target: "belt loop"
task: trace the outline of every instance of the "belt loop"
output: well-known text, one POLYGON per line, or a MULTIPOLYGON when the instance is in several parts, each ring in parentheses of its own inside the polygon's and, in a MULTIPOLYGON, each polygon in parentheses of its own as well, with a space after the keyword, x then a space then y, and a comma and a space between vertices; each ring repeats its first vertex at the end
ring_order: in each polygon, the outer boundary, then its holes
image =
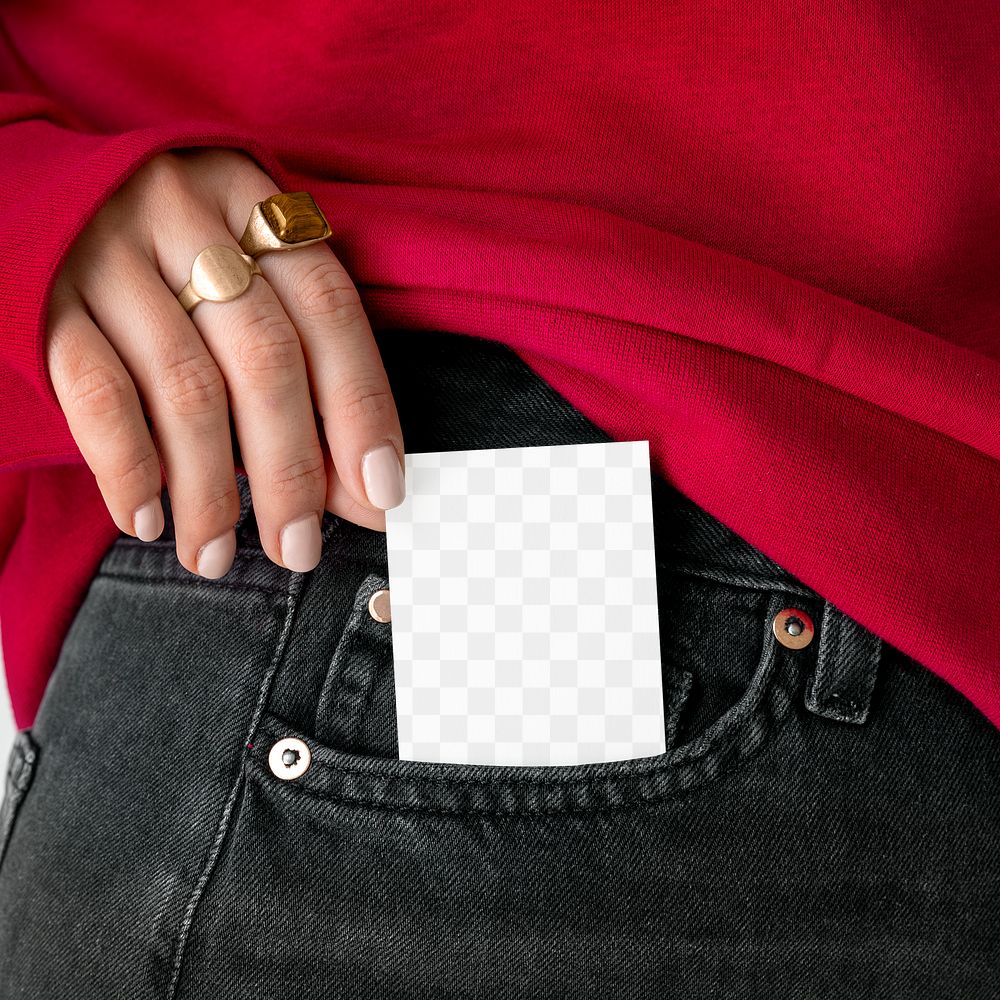
POLYGON ((805 703, 809 710, 821 716, 843 722, 864 723, 868 715, 874 685, 881 656, 881 639, 826 600, 820 625, 816 667, 806 686, 805 703))

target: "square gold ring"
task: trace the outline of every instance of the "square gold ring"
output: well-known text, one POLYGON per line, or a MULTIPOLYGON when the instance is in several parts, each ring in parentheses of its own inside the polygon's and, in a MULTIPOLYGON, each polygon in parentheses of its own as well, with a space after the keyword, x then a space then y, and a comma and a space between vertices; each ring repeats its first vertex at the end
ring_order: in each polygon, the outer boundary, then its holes
POLYGON ((332 230, 322 211, 308 192, 277 193, 256 204, 253 209, 239 244, 244 253, 253 258, 269 251, 297 249, 326 239, 332 234, 332 230))

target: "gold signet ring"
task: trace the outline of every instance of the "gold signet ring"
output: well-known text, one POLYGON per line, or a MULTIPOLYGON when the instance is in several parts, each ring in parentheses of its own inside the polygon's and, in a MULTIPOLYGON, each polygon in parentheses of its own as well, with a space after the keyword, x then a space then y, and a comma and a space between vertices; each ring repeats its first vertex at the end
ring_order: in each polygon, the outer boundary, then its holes
POLYGON ((241 249, 253 259, 268 251, 298 249, 326 239, 331 235, 332 230, 324 215, 310 194, 304 191, 276 194, 256 204, 253 209, 242 237, 239 241, 241 249))
POLYGON ((245 292, 255 274, 263 276, 260 267, 253 257, 225 245, 211 245, 200 252, 193 262, 190 280, 176 297, 189 314, 200 301, 223 302, 233 300, 245 292))

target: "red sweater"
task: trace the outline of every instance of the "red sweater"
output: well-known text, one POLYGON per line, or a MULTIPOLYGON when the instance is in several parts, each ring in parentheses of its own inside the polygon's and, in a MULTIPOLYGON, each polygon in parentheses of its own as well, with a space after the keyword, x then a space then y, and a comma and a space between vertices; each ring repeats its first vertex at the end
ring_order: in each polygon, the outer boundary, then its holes
POLYGON ((354 278, 373 324, 481 335, 508 344, 558 391, 617 439, 649 439, 655 469, 697 502, 852 617, 935 672, 1000 726, 1000 167, 998 125, 1000 22, 996 1, 848 4, 833 0, 811 6, 648 1, 618 9, 579 0, 398 4, 300 0, 280 14, 231 3, 51 0, 3 5, 0 40, 0 603, 4 655, 17 723, 30 724, 67 629, 102 556, 118 532, 70 435, 44 369, 47 291, 68 246, 105 200, 141 164, 168 147, 219 145, 246 149, 284 190, 310 190, 335 227, 330 245, 354 278))

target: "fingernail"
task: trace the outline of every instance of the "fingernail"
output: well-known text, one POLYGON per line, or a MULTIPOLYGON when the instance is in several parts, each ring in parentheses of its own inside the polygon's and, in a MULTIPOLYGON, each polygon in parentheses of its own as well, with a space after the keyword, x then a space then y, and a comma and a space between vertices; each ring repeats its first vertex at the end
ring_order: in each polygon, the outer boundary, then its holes
POLYGON ((315 568, 320 559, 322 538, 318 514, 312 513, 285 525, 280 534, 281 559, 287 568, 296 572, 307 572, 315 568))
POLYGON ((228 572, 232 565, 236 549, 236 540, 235 531, 231 529, 201 547, 196 560, 198 575, 211 579, 220 578, 228 572))
POLYGON ((163 531, 164 523, 164 517, 160 500, 158 496, 144 504, 136 510, 133 516, 133 525, 135 534, 140 540, 147 541, 155 540, 163 531))
POLYGON ((362 473, 368 499, 375 506, 381 509, 388 509, 398 506, 405 497, 404 474, 395 447, 390 443, 385 443, 372 449, 365 454, 362 461, 362 473))

